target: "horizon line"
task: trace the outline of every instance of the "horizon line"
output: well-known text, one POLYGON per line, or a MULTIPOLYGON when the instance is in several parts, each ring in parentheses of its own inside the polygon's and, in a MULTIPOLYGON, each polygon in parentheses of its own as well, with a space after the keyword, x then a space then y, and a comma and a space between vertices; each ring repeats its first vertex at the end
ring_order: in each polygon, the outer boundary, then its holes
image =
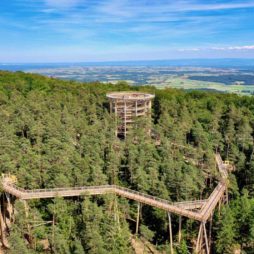
POLYGON ((38 64, 80 64, 99 63, 119 63, 134 62, 132 63, 139 62, 154 62, 158 61, 162 62, 171 61, 207 61, 226 60, 239 60, 250 61, 254 61, 254 58, 245 58, 237 57, 233 57, 231 58, 179 58, 159 59, 148 59, 128 60, 101 60, 91 61, 93 60, 87 61, 67 61, 57 62, 59 61, 53 62, 0 62, 0 65, 18 65, 33 64, 37 65, 38 64))

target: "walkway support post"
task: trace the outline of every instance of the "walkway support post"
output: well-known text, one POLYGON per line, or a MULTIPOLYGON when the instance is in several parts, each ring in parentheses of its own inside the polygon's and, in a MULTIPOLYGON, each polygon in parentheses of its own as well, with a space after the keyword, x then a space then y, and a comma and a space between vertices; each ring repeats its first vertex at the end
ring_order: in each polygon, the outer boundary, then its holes
POLYGON ((182 216, 179 216, 179 223, 178 238, 178 243, 182 242, 181 241, 182 231, 182 216))
POLYGON ((221 198, 218 203, 218 210, 219 218, 221 215, 221 202, 222 204, 221 198))
POLYGON ((175 253, 173 251, 173 242, 172 229, 171 214, 168 212, 169 229, 170 243, 170 254, 171 254, 175 253))
POLYGON ((1 207, 2 213, 3 222, 5 223, 6 226, 6 213, 7 207, 4 197, 4 195, 2 195, 1 198, 1 205, 2 209, 1 207))
POLYGON ((117 197, 118 196, 114 195, 114 217, 115 221, 117 224, 119 231, 120 229, 120 220, 119 216, 118 205, 117 197))
POLYGON ((199 229, 198 237, 197 239, 195 251, 196 254, 199 253, 200 253, 202 247, 203 237, 203 229, 202 224, 201 222, 199 229))
POLYGON ((9 215, 10 222, 14 221, 13 220, 14 210, 14 208, 12 204, 10 194, 5 192, 6 199, 7 201, 7 205, 6 210, 8 211, 9 215))
POLYGON ((226 204, 230 203, 229 202, 228 193, 228 188, 226 188, 226 204))
POLYGON ((26 200, 22 200, 24 206, 26 221, 27 219, 27 226, 28 232, 29 242, 32 246, 33 238, 32 240, 31 228, 28 221, 29 214, 29 210, 28 205, 26 200))
POLYGON ((209 229, 209 237, 208 235, 209 239, 209 247, 211 250, 212 238, 212 227, 213 217, 213 213, 212 213, 210 218, 209 229))
POLYGON ((4 233, 5 230, 4 225, 4 221, 2 213, 2 207, 0 207, 0 222, 1 238, 1 242, 3 246, 8 248, 8 244, 7 246, 6 241, 4 233))
POLYGON ((204 222, 202 222, 204 234, 206 249, 206 254, 209 254, 210 252, 209 244, 206 230, 206 223, 204 222))
POLYGON ((137 213, 136 226, 136 230, 135 234, 137 235, 139 230, 139 226, 140 214, 140 208, 141 204, 142 203, 138 202, 137 213))

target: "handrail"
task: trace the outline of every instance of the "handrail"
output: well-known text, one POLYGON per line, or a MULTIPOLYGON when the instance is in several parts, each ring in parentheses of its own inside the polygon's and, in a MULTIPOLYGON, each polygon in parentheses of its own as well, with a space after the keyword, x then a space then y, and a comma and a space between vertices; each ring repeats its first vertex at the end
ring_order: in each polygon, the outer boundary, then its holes
MULTIPOLYGON (((143 193, 123 187, 122 186, 112 185, 91 186, 74 187, 64 188, 41 189, 27 190, 19 187, 15 185, 9 183, 5 183, 5 186, 12 188, 12 190, 21 192, 23 194, 32 194, 47 193, 51 193, 67 191, 74 191, 85 190, 83 191, 90 190, 113 190, 114 188, 114 192, 117 192, 117 190, 120 190, 140 196, 148 198, 163 203, 173 205, 197 204, 202 204, 206 201, 204 200, 197 200, 189 201, 173 202, 157 197, 144 193, 143 193)), ((5 189, 9 190, 6 188, 5 188, 5 189)))
POLYGON ((218 201, 217 202, 217 198, 219 200, 223 194, 225 190, 225 184, 221 182, 220 182, 216 188, 216 191, 211 194, 209 199, 208 200, 208 201, 201 211, 200 211, 202 215, 203 219, 203 221, 206 221, 209 217, 213 210, 213 206, 215 207, 218 201))
POLYGON ((73 187, 68 187, 58 188, 42 189, 27 190, 16 186, 14 187, 16 188, 22 191, 23 192, 30 193, 34 194, 32 193, 49 192, 65 191, 74 190, 80 190, 99 189, 103 189, 112 188, 112 185, 102 185, 100 186, 89 186, 73 187))
POLYGON ((228 172, 221 158, 220 153, 215 155, 217 165, 221 174, 222 179, 221 180, 213 191, 208 199, 204 200, 174 202, 134 190, 128 189, 128 188, 116 185, 83 186, 79 187, 71 187, 57 188, 41 189, 27 190, 17 186, 9 181, 7 177, 2 179, 3 189, 13 195, 19 198, 24 199, 45 198, 57 196, 75 196, 85 194, 81 191, 88 191, 90 195, 105 194, 111 192, 116 194, 148 204, 180 214, 190 218, 193 218, 197 220, 207 220, 212 212, 218 201, 223 194, 226 188, 224 180, 228 177, 228 172), (198 205, 198 208, 202 207, 202 209, 198 212, 189 211, 188 209, 192 210, 197 208, 198 205))

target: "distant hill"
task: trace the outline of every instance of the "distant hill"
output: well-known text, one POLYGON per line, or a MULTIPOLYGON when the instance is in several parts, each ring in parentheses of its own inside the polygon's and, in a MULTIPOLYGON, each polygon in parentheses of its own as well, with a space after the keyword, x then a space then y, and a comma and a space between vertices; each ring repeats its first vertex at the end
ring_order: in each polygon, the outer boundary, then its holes
POLYGON ((232 67, 245 68, 247 67, 253 69, 254 67, 254 59, 246 59, 228 58, 226 59, 182 59, 160 60, 148 60, 126 61, 114 61, 92 62, 87 62, 65 63, 39 63, 41 62, 35 63, 0 63, 0 69, 13 71, 30 69, 47 68, 69 67, 76 66, 178 66, 213 67, 232 67))

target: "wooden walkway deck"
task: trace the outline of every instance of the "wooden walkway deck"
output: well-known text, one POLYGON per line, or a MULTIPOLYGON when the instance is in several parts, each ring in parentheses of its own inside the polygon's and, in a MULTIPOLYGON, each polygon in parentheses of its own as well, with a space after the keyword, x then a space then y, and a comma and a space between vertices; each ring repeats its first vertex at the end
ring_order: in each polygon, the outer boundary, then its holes
POLYGON ((67 188, 42 189, 26 190, 18 187, 11 183, 8 178, 3 178, 2 182, 3 190, 8 193, 20 199, 24 200, 59 197, 69 197, 87 195, 102 195, 111 193, 145 204, 165 210, 165 211, 199 221, 206 221, 211 215, 216 206, 226 190, 226 185, 225 180, 228 176, 227 167, 223 162, 219 154, 215 154, 215 159, 222 179, 207 200, 203 200, 179 202, 173 202, 129 189, 115 185, 90 186, 67 188))
POLYGON ((195 212, 190 210, 198 209, 202 207, 206 202, 206 200, 202 200, 181 202, 176 202, 174 203, 167 200, 155 197, 151 195, 146 194, 122 187, 114 185, 106 185, 100 186, 65 188, 43 189, 27 190, 23 189, 11 184, 7 181, 3 181, 3 187, 4 191, 20 199, 25 200, 46 198, 61 197, 69 197, 87 195, 100 195, 113 193, 126 198, 130 199, 168 211, 173 213, 180 214, 187 217, 199 220, 199 215, 195 212))
POLYGON ((228 177, 228 171, 229 171, 228 169, 229 165, 225 164, 224 163, 220 155, 221 154, 216 154, 215 157, 217 166, 221 175, 222 179, 227 179, 228 177))

